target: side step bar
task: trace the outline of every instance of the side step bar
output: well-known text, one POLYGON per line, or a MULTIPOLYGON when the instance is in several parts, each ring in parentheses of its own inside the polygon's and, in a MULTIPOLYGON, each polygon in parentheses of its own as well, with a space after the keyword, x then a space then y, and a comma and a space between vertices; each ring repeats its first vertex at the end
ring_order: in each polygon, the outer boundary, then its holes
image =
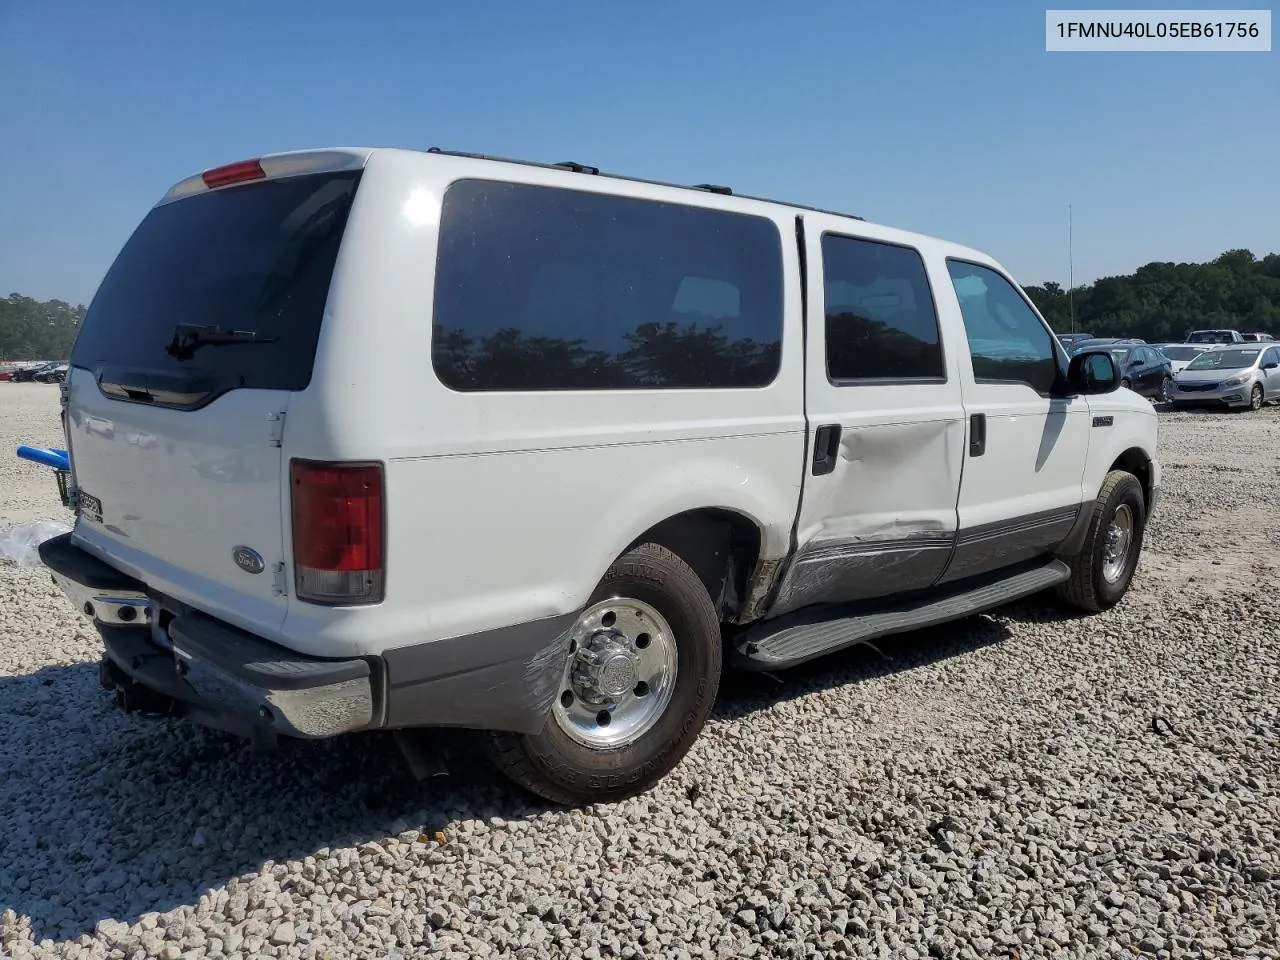
POLYGON ((790 616, 760 623, 741 634, 735 643, 732 658, 734 665, 747 670, 764 671, 785 669, 874 638, 905 632, 963 618, 1042 591, 1067 580, 1070 575, 1068 566, 1060 560, 1052 560, 1043 565, 992 581, 988 579, 979 585, 961 586, 958 592, 903 601, 891 607, 853 613, 832 609, 824 619, 817 620, 814 611, 806 611, 802 621, 790 616))

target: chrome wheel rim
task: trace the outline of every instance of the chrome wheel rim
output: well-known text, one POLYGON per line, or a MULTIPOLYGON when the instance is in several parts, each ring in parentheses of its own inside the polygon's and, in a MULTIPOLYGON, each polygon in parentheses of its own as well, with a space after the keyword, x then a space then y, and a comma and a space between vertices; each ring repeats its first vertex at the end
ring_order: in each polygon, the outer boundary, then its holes
POLYGON ((1255 384, 1251 392, 1251 405, 1252 409, 1257 410, 1262 407, 1263 396, 1261 388, 1255 384))
POLYGON ((586 746, 599 749, 622 747, 635 742, 654 726, 670 704, 677 673, 677 650, 671 629, 664 617, 651 605, 632 598, 616 597, 592 605, 579 617, 570 635, 570 652, 552 713, 558 726, 570 738, 586 746))
POLYGON ((1133 514, 1129 504, 1121 504, 1117 507, 1106 533, 1104 548, 1103 578, 1110 583, 1115 583, 1121 579, 1127 567, 1133 539, 1133 514))

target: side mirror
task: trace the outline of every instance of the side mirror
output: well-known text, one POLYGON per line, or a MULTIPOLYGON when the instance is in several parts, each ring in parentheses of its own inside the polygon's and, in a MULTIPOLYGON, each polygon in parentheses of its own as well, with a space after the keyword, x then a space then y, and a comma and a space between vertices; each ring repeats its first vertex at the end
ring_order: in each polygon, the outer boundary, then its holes
POLYGON ((1071 359, 1068 369, 1067 382, 1074 392, 1084 395, 1093 395, 1109 393, 1119 388, 1120 376, 1112 356, 1107 351, 1092 351, 1079 354, 1071 359))
POLYGON ((1274 361, 1270 361, 1262 364, 1262 369, 1266 370, 1275 369, 1280 366, 1280 362, 1274 361))

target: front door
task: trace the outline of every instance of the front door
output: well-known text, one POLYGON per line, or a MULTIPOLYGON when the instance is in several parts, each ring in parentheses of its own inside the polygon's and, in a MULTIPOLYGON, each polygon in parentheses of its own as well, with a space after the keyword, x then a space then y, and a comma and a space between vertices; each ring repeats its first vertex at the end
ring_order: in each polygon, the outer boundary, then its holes
POLYGON ((960 312, 968 342, 971 361, 963 364, 963 400, 970 427, 958 504, 958 533, 955 553, 943 579, 949 583, 1048 553, 1065 539, 1080 511, 1091 418, 1087 399, 1051 397, 1063 360, 1047 326, 1013 282, 992 266, 952 258, 946 262, 952 285, 940 303, 960 312))
POLYGON ((1260 359, 1260 370, 1263 380, 1266 401, 1280 401, 1280 347, 1269 347, 1260 359))
POLYGON ((806 385, 809 451, 797 528, 797 551, 780 584, 771 612, 776 614, 817 603, 877 598, 932 585, 944 571, 954 545, 965 429, 957 351, 943 349, 933 291, 919 249, 889 240, 890 231, 867 224, 850 231, 849 221, 808 214, 802 219, 808 267, 806 385))

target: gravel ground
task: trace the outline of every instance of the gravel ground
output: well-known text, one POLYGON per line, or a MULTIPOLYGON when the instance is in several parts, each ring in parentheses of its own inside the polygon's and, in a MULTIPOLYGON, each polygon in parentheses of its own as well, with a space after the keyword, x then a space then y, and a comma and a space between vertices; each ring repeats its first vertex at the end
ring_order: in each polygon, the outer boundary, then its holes
MULTIPOLYGON (((418 786, 407 779, 394 746, 381 734, 256 754, 224 735, 119 714, 96 683, 97 638, 39 571, 0 566, 0 953, 56 957, 744 957, 1280 957, 1280 620, 1276 613, 1280 550, 1280 410, 1240 415, 1162 414, 1166 498, 1151 527, 1138 582, 1122 607, 1098 618, 1072 619, 1039 602, 883 644, 888 660, 862 650, 781 676, 728 679, 713 720, 681 768, 648 795, 620 804, 573 811, 550 809, 511 789, 453 738, 454 775, 418 786)), ((0 521, 60 515, 47 470, 17 464, 9 451, 17 441, 56 442, 56 390, 0 383, 0 521)))

